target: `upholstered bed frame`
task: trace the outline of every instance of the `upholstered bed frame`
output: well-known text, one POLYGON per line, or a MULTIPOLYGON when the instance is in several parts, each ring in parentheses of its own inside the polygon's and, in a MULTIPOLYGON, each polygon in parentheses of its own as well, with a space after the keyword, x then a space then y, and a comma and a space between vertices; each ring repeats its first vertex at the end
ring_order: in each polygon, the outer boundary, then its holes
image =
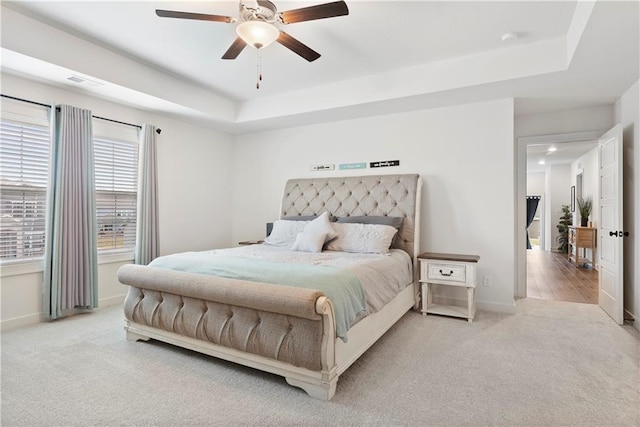
POLYGON ((124 265, 118 272, 119 282, 130 286, 124 307, 126 338, 132 341, 154 339, 283 376, 289 384, 302 388, 313 397, 329 401, 334 394, 339 375, 344 371, 418 301, 418 289, 416 280, 416 258, 419 248, 419 229, 421 181, 418 175, 381 175, 288 180, 286 184, 282 204, 281 217, 296 215, 313 215, 327 211, 335 216, 374 215, 403 216, 404 221, 391 246, 406 251, 414 260, 414 284, 406 288, 379 311, 362 319, 349 330, 346 343, 336 337, 332 303, 321 291, 215 277, 137 265, 124 265))

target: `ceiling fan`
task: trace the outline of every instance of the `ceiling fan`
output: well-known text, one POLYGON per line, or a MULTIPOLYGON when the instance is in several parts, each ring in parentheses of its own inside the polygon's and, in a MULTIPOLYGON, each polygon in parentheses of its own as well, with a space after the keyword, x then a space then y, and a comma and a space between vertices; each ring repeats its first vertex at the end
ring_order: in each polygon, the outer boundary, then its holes
POLYGON ((250 45, 257 49, 262 49, 275 41, 279 43, 310 62, 318 59, 321 55, 295 38, 277 28, 274 24, 288 24, 347 15, 349 14, 348 7, 344 1, 339 1, 291 10, 282 12, 278 12, 275 4, 268 0, 246 1, 240 0, 239 11, 239 18, 217 15, 164 10, 157 9, 156 13, 158 17, 176 18, 231 23, 241 22, 236 28, 237 38, 223 55, 221 59, 236 59, 246 45, 250 45))

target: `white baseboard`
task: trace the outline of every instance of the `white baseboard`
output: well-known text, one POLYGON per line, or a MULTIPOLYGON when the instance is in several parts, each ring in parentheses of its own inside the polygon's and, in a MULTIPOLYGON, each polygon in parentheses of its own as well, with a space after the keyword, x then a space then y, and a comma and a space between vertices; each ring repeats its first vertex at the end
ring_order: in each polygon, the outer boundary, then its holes
MULTIPOLYGON (((46 320, 42 312, 7 319, 0 321, 0 331, 7 331, 24 327, 44 322, 46 320)), ((98 309, 123 304, 126 297, 126 294, 110 297, 99 300, 98 305, 98 309)))
POLYGON ((43 313, 36 313, 33 314, 7 319, 0 322, 0 330, 3 332, 24 327, 40 323, 44 321, 43 313))
POLYGON ((508 314, 516 314, 515 299, 512 304, 502 304, 490 302, 482 301, 476 301, 475 305, 478 310, 488 311, 490 312, 508 314))
MULTIPOLYGON (((512 305, 502 304, 490 302, 481 301, 475 300, 475 306, 477 310, 489 311, 490 312, 508 314, 516 314, 515 299, 512 305)), ((454 305, 463 307, 467 307, 467 300, 463 298, 446 297, 438 296, 434 296, 434 302, 441 304, 454 305)))
POLYGON ((123 295, 119 295, 99 300, 99 308, 102 308, 117 305, 121 305, 125 302, 126 294, 121 294, 123 295))

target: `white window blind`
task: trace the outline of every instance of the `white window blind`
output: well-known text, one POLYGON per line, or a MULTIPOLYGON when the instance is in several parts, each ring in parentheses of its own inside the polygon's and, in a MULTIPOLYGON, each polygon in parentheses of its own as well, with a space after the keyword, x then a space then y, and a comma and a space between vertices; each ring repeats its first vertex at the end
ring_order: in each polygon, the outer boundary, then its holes
POLYGON ((46 107, 35 107, 33 116, 7 113, 3 108, 3 116, 0 122, 0 261, 11 260, 26 260, 43 256, 45 241, 46 192, 49 158, 50 132, 46 118, 48 113, 46 107))
POLYGON ((103 122, 94 121, 94 133, 115 135, 116 137, 94 135, 95 174, 98 240, 98 251, 135 248, 136 229, 138 153, 137 128, 122 129, 117 123, 112 126, 103 122))

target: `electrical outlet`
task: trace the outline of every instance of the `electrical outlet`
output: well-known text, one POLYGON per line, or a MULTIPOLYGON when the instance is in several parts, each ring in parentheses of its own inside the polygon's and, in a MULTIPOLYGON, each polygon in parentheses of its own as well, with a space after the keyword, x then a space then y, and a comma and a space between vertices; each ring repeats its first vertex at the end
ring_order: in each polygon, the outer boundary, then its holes
POLYGON ((491 278, 490 276, 484 276, 483 282, 483 286, 486 287, 491 287, 492 283, 491 278))

